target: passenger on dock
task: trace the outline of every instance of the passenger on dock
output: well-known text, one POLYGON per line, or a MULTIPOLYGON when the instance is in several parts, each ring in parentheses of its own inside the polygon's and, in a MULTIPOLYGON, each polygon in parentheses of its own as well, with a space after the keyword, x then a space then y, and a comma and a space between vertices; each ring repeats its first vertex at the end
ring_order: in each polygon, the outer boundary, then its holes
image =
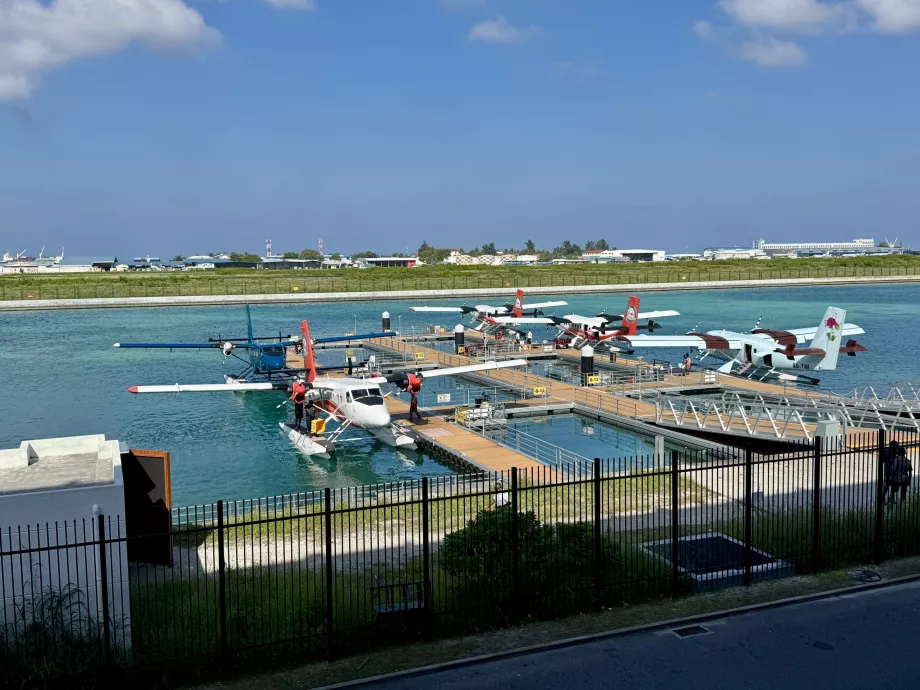
POLYGON ((494 507, 497 509, 503 508, 511 505, 511 501, 509 493, 504 491, 502 482, 496 482, 495 489, 496 493, 490 501, 490 507, 494 507))
POLYGON ((891 499, 893 503, 896 499, 896 493, 900 490, 900 502, 905 502, 908 488, 909 488, 912 480, 912 465, 905 448, 899 446, 896 456, 892 465, 891 478, 891 499))
POLYGON ((689 353, 685 355, 684 364, 684 371, 685 375, 689 375, 691 371, 692 365, 692 360, 689 353))
POLYGON ((295 429, 300 429, 304 414, 304 403, 306 399, 306 387, 302 382, 298 381, 293 384, 293 392, 290 398, 294 404, 295 429))
POLYGON ((532 345, 533 341, 533 336, 532 332, 528 331, 526 335, 526 343, 528 346, 532 345))
MULTIPOLYGON (((883 469, 884 488, 883 493, 883 498, 887 498, 888 494, 892 487, 892 468, 899 449, 899 444, 897 440, 891 440, 887 448, 883 449, 881 458, 883 469)), ((891 491, 892 495, 891 498, 894 499, 896 491, 891 491)))

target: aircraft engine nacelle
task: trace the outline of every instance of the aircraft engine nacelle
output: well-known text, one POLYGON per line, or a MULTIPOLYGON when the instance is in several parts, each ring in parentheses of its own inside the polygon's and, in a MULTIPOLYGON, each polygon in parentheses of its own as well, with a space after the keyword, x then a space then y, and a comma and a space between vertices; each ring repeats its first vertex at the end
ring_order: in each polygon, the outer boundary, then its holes
POLYGON ((233 343, 229 342, 224 342, 221 348, 225 356, 229 356, 234 348, 233 343))

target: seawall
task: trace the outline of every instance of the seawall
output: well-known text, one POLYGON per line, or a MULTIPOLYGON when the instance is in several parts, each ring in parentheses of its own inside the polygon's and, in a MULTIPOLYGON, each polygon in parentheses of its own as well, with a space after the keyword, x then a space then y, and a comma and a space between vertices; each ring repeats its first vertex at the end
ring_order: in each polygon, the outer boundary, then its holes
MULTIPOLYGON (((509 298, 513 295, 514 287, 438 290, 404 290, 384 291, 271 294, 104 298, 39 300, 33 299, 0 301, 0 311, 158 307, 254 304, 296 304, 326 302, 369 301, 417 299, 455 299, 465 297, 496 297, 509 298)), ((789 287, 804 286, 860 285, 920 283, 920 275, 912 276, 875 276, 712 281, 563 286, 531 287, 525 289, 528 295, 623 293, 662 291, 789 287)))

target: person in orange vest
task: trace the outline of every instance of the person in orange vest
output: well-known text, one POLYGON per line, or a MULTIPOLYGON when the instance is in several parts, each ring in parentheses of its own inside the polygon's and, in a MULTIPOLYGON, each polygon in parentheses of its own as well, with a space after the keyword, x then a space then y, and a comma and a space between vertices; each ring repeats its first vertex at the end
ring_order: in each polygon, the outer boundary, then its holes
POLYGON ((418 418, 418 422, 422 422, 422 418, 418 410, 418 405, 417 396, 421 389, 421 378, 414 374, 408 374, 408 380, 407 391, 410 395, 409 421, 413 421, 413 415, 418 418))
POLYGON ((296 381, 293 386, 293 392, 290 398, 294 405, 295 425, 295 429, 299 429, 303 420, 304 412, 304 405, 306 398, 306 386, 300 381, 296 381))

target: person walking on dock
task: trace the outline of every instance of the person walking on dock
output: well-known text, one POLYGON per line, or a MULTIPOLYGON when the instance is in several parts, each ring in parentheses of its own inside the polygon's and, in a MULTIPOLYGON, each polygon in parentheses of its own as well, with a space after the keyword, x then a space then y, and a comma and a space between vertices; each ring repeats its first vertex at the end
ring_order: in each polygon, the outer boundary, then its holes
POLYGON ((422 422, 422 418, 418 410, 418 402, 416 393, 410 393, 409 418, 409 422, 413 421, 413 417, 417 418, 417 422, 422 422))
POLYGON ((913 470, 911 462, 904 447, 899 447, 892 465, 891 476, 891 484, 892 488, 891 495, 892 502, 896 500, 896 494, 900 489, 900 502, 905 502, 908 489, 911 483, 913 470))
POLYGON ((891 491, 892 487, 892 468, 899 449, 899 444, 897 440, 891 440, 887 448, 883 448, 881 458, 883 470, 883 499, 887 499, 890 492, 891 494, 891 499, 894 500, 896 491, 891 491))

